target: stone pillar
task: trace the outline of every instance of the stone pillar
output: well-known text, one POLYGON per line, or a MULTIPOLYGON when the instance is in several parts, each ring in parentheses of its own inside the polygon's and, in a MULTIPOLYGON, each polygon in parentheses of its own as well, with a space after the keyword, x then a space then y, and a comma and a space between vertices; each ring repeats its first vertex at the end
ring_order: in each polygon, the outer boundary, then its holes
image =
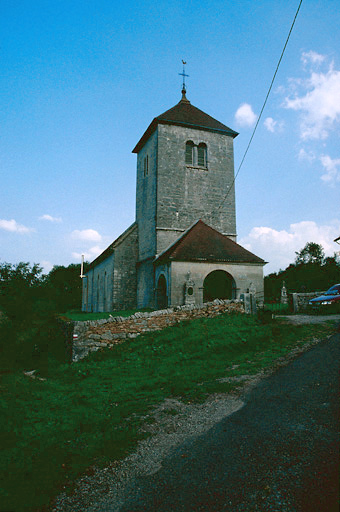
POLYGON ((251 309, 251 314, 257 314, 257 308, 256 299, 256 295, 251 293, 250 295, 251 309))
POLYGON ((285 286, 285 281, 283 281, 283 284, 281 290, 281 304, 288 304, 288 299, 287 290, 285 286))
POLYGON ((248 292, 240 295, 240 300, 242 300, 244 304, 244 309, 246 314, 256 314, 257 310, 256 301, 256 297, 255 295, 248 292))
POLYGON ((191 273, 190 270, 187 274, 186 281, 184 287, 184 304, 187 305, 191 304, 195 304, 195 297, 194 290, 195 284, 191 277, 191 273))
POLYGON ((251 312, 251 307, 250 294, 248 293, 244 293, 240 295, 240 300, 242 300, 244 304, 244 310, 246 314, 250 314, 251 312))
POLYGON ((293 305, 293 312, 296 313, 297 313, 299 308, 298 307, 298 295, 297 293, 293 293, 292 295, 293 305))

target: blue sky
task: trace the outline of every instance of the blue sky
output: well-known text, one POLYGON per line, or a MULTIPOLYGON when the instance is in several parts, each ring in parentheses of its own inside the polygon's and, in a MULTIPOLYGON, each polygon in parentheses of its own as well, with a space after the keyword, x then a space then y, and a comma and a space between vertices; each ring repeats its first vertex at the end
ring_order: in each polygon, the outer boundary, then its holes
MULTIPOLYGON (((235 170, 239 166, 264 100, 298 5, 298 0, 186 1, 83 1, 2 0, 0 5, 1 117, 0 262, 39 262, 47 273, 53 266, 79 262, 82 252, 91 261, 134 221, 136 156, 131 151, 153 118, 175 105, 180 100, 182 59, 187 60, 187 95, 191 103, 241 134, 235 139, 235 170)), ((285 268, 307 241, 321 243, 329 256, 340 248, 333 241, 340 233, 340 12, 338 0, 304 0, 271 93, 253 141, 236 182, 238 242, 269 262, 264 273, 285 268)))

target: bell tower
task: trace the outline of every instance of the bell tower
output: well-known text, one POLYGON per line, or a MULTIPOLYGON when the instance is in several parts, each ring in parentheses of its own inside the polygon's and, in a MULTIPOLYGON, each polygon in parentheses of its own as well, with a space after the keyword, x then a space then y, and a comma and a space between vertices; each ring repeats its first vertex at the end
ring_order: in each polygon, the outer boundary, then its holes
POLYGON ((239 134, 191 104, 187 97, 184 83, 182 89, 182 96, 179 103, 153 120, 133 150, 137 155, 136 221, 138 225, 139 243, 138 247, 140 274, 148 267, 147 275, 151 276, 152 260, 173 243, 195 222, 200 219, 221 233, 236 241, 236 225, 234 175, 233 140, 239 134))
POLYGON ((194 222, 200 218, 217 230, 235 240, 236 236, 236 225, 234 179, 233 140, 238 134, 192 105, 187 98, 183 88, 181 101, 172 108, 154 119, 134 149, 137 154, 137 175, 136 218, 139 228, 141 258, 160 253, 194 222))

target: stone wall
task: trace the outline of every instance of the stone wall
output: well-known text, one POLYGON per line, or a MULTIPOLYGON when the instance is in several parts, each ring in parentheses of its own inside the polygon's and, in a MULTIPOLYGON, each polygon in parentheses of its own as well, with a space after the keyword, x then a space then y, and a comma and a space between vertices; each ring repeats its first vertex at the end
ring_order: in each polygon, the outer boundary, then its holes
POLYGON ((244 313, 244 309, 243 302, 238 300, 222 300, 216 299, 215 301, 198 306, 194 305, 189 305, 154 311, 149 313, 138 312, 129 317, 113 317, 103 320, 79 322, 74 322, 73 347, 72 359, 74 363, 87 356, 90 352, 99 350, 107 347, 112 348, 114 345, 122 343, 143 333, 160 330, 184 320, 188 320, 203 317, 213 317, 226 312, 231 313, 244 313))
POLYGON ((152 258, 144 261, 137 264, 137 308, 155 308, 154 299, 154 291, 155 287, 154 278, 154 268, 152 258))
POLYGON ((101 257, 102 259, 95 263, 83 279, 82 304, 82 311, 95 312, 101 312, 136 308, 137 302, 137 273, 136 268, 138 252, 138 225, 134 223, 116 240, 108 248, 101 257))
POLYGON ((318 291, 320 292, 298 293, 293 293, 291 294, 292 300, 292 309, 294 313, 303 312, 307 310, 309 301, 314 298, 324 294, 326 292, 318 291))
POLYGON ((172 261, 171 266, 172 285, 169 294, 169 303, 173 305, 179 304, 183 304, 184 299, 183 294, 183 289, 187 274, 190 270, 191 277, 195 284, 194 293, 195 302, 198 304, 203 302, 203 286, 204 280, 209 273, 218 270, 222 270, 230 274, 236 283, 235 298, 240 298, 240 294, 248 293, 252 287, 256 289, 256 297, 263 298, 263 265, 254 265, 226 263, 218 262, 214 263, 204 262, 190 262, 172 261))
POLYGON ((137 159, 136 208, 136 220, 139 230, 139 242, 138 257, 139 261, 143 261, 155 255, 156 251, 156 212, 157 190, 157 153, 158 144, 157 133, 157 129, 150 137, 138 154, 137 159), (144 163, 147 158, 147 175, 145 172, 144 163))
POLYGON ((157 238, 157 255, 181 235, 181 230, 185 230, 199 218, 223 234, 230 235, 235 241, 236 233, 235 202, 234 187, 225 199, 225 195, 233 183, 234 173, 233 148, 233 138, 227 135, 198 129, 169 125, 158 125, 157 212, 156 216, 157 238), (207 145, 207 168, 185 164, 185 145, 190 139, 196 145, 203 143, 207 145), (215 208, 223 203, 217 214, 215 208))
POLYGON ((105 310, 108 311, 131 309, 136 308, 137 302, 137 272, 136 267, 138 255, 138 230, 136 225, 136 228, 131 230, 129 234, 119 243, 115 249, 115 255, 113 277, 113 296, 112 307, 105 310))
POLYGON ((113 282, 114 254, 112 254, 89 271, 83 279, 82 308, 83 311, 89 311, 100 312, 112 310, 113 282))

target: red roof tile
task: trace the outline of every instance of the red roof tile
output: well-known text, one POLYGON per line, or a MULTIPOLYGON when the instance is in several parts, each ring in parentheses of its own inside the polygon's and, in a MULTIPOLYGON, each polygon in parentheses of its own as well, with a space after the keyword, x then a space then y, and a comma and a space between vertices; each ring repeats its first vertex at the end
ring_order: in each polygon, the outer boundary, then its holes
POLYGON ((254 263, 264 265, 266 262, 227 237, 206 224, 201 220, 199 220, 190 228, 173 244, 156 258, 155 263, 157 264, 166 260, 189 261, 208 261, 213 262, 217 261, 235 263, 254 263))

